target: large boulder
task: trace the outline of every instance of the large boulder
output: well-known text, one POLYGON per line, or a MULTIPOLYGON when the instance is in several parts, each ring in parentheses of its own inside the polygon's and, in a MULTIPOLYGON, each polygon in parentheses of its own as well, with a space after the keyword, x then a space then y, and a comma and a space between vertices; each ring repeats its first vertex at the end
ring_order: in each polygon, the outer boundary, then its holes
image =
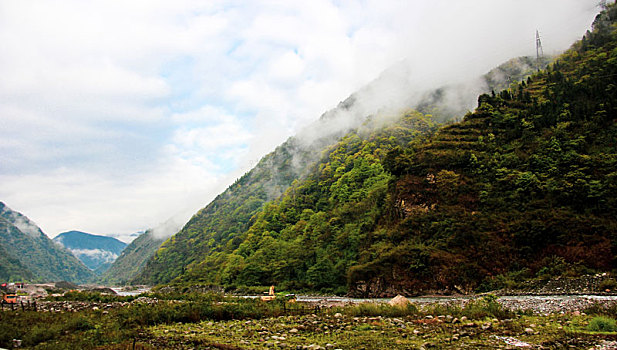
POLYGON ((391 299, 388 303, 388 304, 392 306, 405 307, 409 304, 411 303, 407 298, 399 294, 395 297, 391 299))

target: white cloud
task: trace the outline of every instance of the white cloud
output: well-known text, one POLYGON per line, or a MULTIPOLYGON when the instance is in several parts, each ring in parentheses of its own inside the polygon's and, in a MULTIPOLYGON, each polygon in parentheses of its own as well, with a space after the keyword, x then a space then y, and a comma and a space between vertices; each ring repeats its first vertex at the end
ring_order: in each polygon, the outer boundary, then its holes
POLYGON ((117 259, 118 255, 110 251, 99 249, 69 249, 73 255, 77 256, 80 260, 86 257, 96 260, 101 263, 109 263, 114 261, 117 259))
POLYGON ((6 207, 4 207, 2 211, 5 216, 8 211, 8 220, 18 229, 22 232, 34 238, 40 237, 41 232, 39 228, 25 216, 20 215, 16 212, 11 210, 6 207))
MULTIPOLYGON (((596 0, 522 0, 406 1, 268 1, 132 0, 119 2, 66 0, 61 2, 28 0, 0 2, 0 198, 38 222, 49 235, 72 229, 111 234, 127 234, 159 224, 177 212, 188 213, 202 207, 239 174, 272 148, 377 76, 389 66, 406 58, 409 75, 399 78, 409 89, 477 76, 512 56, 533 54, 535 29, 541 31, 545 52, 561 51, 585 32, 597 11, 596 0)), ((390 92, 381 94, 384 99, 401 100, 407 92, 393 87, 390 92)))

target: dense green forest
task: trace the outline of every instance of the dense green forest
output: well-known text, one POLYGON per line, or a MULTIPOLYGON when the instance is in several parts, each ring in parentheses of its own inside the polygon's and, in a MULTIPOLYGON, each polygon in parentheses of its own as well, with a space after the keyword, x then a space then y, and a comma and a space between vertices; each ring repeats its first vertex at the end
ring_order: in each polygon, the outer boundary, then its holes
MULTIPOLYGON (((342 102, 334 109, 323 114, 320 119, 309 127, 308 134, 317 134, 318 138, 301 134, 291 138, 262 159, 254 168, 233 184, 204 209, 195 214, 183 229, 165 244, 165 249, 155 253, 164 240, 137 239, 123 253, 101 280, 102 283, 133 281, 137 283, 154 283, 169 282, 208 255, 213 245, 225 244, 229 239, 235 239, 249 228, 248 221, 261 210, 264 204, 279 197, 294 181, 304 178, 312 167, 320 161, 321 152, 334 145, 348 132, 355 130, 363 124, 369 116, 357 103, 361 95, 362 89, 342 102)), ((514 81, 519 81, 533 74, 537 67, 546 67, 552 59, 547 57, 539 61, 530 57, 519 57, 508 61, 482 76, 467 83, 442 86, 422 93, 420 99, 413 103, 415 109, 431 116, 431 120, 441 122, 461 118, 470 107, 465 101, 477 98, 470 90, 489 91, 507 86, 514 81)), ((368 126, 379 127, 376 123, 362 125, 365 134, 368 126)), ((370 83, 365 89, 374 88, 370 83)))
POLYGON ((478 108, 460 121, 438 129, 431 116, 411 111, 384 126, 382 116, 375 116, 325 149, 302 177, 295 177, 293 155, 297 150, 290 141, 261 162, 270 166, 258 166, 195 216, 180 233, 166 241, 136 280, 142 282, 210 283, 233 287, 274 284, 285 289, 303 289, 376 296, 436 290, 486 290, 506 286, 524 279, 612 270, 616 264, 617 202, 617 51, 617 6, 611 5, 595 20, 592 31, 549 66, 508 89, 479 96, 478 108), (278 180, 264 183, 263 176, 278 180))

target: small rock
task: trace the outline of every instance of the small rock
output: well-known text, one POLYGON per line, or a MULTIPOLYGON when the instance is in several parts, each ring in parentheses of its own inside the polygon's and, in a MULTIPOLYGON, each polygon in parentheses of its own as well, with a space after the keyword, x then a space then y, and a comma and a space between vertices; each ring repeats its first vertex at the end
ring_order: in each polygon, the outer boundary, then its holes
POLYGON ((534 332, 535 331, 531 328, 526 328, 525 327, 524 332, 528 334, 533 334, 534 332))
POLYGON ((343 315, 341 313, 337 313, 333 316, 336 318, 341 318, 343 315))
POLYGON ((289 330, 289 333, 294 333, 294 334, 299 332, 297 328, 291 328, 293 329, 289 330))

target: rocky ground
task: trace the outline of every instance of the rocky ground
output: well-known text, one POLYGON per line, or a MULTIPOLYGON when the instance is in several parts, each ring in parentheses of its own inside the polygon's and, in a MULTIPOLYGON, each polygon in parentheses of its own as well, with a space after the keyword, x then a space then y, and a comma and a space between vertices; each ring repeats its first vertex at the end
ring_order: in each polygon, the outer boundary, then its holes
POLYGON ((211 322, 192 324, 163 325, 148 328, 143 340, 156 347, 162 344, 169 348, 186 349, 190 348, 223 349, 429 349, 513 349, 518 348, 541 349, 617 349, 615 341, 576 331, 585 323, 579 316, 565 315, 551 317, 535 316, 526 316, 514 319, 472 321, 447 315, 428 315, 424 317, 353 317, 340 314, 328 315, 285 316, 260 320, 211 322))
POLYGON ((515 287, 502 289, 494 292, 494 294, 501 295, 584 295, 592 294, 595 295, 617 295, 617 282, 610 273, 606 273, 591 275, 585 275, 577 277, 556 277, 544 280, 531 280, 520 283, 515 287))
MULTIPOLYGON (((617 297, 609 296, 504 296, 497 299, 499 303, 508 309, 516 311, 528 311, 535 314, 568 313, 579 313, 588 308, 595 305, 603 308, 607 308, 613 306, 617 306, 617 297)), ((38 301, 36 305, 37 311, 60 312, 77 312, 85 310, 101 310, 124 307, 135 303, 155 304, 162 301, 153 298, 141 297, 131 302, 112 302, 108 303, 75 301, 38 301)), ((421 308, 437 304, 463 306, 476 298, 441 298, 436 301, 415 302, 421 308)), ((305 304, 307 309, 315 309, 316 306, 320 309, 326 309, 334 307, 343 307, 356 304, 355 302, 350 302, 328 301, 328 298, 323 301, 319 301, 305 304)))
MULTIPOLYGON (((328 305, 315 309, 313 305, 305 305, 304 310, 317 310, 306 314, 234 320, 168 323, 140 327, 131 331, 135 333, 133 340, 96 347, 96 349, 234 349, 365 349, 515 349, 519 348, 538 349, 571 349, 600 350, 617 349, 617 332, 590 332, 587 327, 594 316, 585 314, 590 310, 617 309, 617 297, 555 296, 544 297, 524 296, 520 297, 501 297, 496 301, 505 308, 511 310, 525 310, 525 312, 508 312, 495 316, 465 316, 463 309, 474 298, 445 298, 429 303, 415 304, 419 311, 405 314, 398 317, 375 313, 371 316, 360 315, 358 305, 328 305)), ((183 303, 189 301, 165 301, 143 297, 130 302, 112 302, 38 301, 38 313, 59 316, 74 313, 78 315, 93 315, 102 322, 113 323, 115 310, 120 311, 136 304, 183 303)), ((96 325, 85 329, 84 337, 97 330, 96 325)), ((17 314, 6 310, 3 315, 17 314)))

